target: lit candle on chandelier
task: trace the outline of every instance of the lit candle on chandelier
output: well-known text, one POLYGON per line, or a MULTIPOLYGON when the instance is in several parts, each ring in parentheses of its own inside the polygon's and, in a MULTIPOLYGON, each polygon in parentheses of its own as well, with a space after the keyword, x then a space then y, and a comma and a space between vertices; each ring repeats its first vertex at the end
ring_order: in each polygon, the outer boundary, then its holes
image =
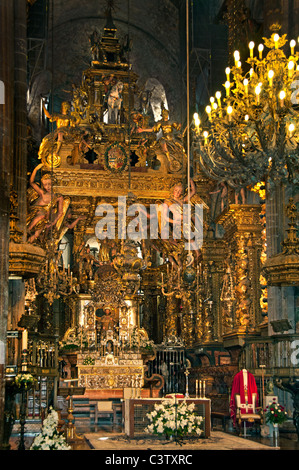
POLYGON ((274 72, 273 70, 269 70, 268 73, 269 86, 272 87, 273 83, 274 72))
POLYGON ((259 58, 261 61, 262 57, 262 53, 264 49, 264 48, 263 44, 259 44, 258 48, 259 54, 259 58))
POLYGON ((243 83, 246 95, 248 95, 248 82, 249 84, 248 79, 244 79, 243 83))
POLYGON ((230 69, 228 66, 225 70, 226 75, 228 83, 230 80, 230 69))
POLYGON ((255 44, 252 40, 249 44, 250 56, 250 58, 253 58, 253 51, 255 44))
POLYGON ((239 51, 236 50, 234 53, 234 55, 235 65, 238 66, 238 62, 240 61, 240 55, 239 51))
POLYGON ((206 131, 205 130, 203 134, 204 138, 204 144, 207 145, 208 141, 208 132, 206 131))
POLYGON ((278 48, 279 35, 278 34, 274 34, 273 38, 275 46, 275 49, 279 49, 278 48))
POLYGON ((227 111, 229 122, 231 122, 231 118, 233 110, 232 106, 228 106, 227 109, 227 111))
POLYGON ((217 91, 215 95, 218 103, 218 106, 221 107, 221 92, 219 91, 217 91))
POLYGON ((285 91, 283 90, 281 90, 279 94, 280 104, 282 108, 284 105, 285 91))
POLYGON ((208 116, 208 119, 211 120, 211 106, 206 106, 206 108, 205 109, 208 116))
POLYGON ((288 66, 288 76, 291 77, 292 77, 294 70, 294 65, 295 65, 293 61, 289 61, 288 66))
POLYGON ((290 137, 292 137, 293 133, 295 129, 295 125, 292 123, 291 123, 288 128, 289 136, 290 137))
POLYGON ((260 101, 259 96, 261 92, 261 88, 260 85, 257 85, 255 89, 255 92, 257 100, 257 104, 259 105, 260 101))
POLYGON ((199 128, 201 122, 199 117, 198 113, 194 113, 193 117, 194 119, 194 123, 197 128, 199 128))
POLYGON ((296 42, 294 39, 290 41, 291 55, 294 55, 294 50, 296 43, 296 42))

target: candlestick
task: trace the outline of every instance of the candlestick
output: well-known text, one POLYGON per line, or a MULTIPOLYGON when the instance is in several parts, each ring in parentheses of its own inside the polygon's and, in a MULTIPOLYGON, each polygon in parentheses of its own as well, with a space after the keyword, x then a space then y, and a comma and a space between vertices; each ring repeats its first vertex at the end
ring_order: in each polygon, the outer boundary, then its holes
POLYGON ((205 385, 206 387, 205 381, 203 381, 203 398, 205 398, 205 385))
POLYGON ((22 351, 27 350, 28 340, 28 332, 26 328, 24 331, 23 329, 22 336, 22 351))
POLYGON ((198 396, 198 380, 196 380, 196 399, 198 396))
POLYGON ((202 380, 200 380, 199 383, 199 388, 200 398, 202 398, 202 380))

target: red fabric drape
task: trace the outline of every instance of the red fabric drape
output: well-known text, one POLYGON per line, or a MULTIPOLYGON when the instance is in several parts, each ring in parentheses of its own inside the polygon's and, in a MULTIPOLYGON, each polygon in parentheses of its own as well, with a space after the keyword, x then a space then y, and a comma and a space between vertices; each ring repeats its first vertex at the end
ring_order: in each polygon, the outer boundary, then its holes
POLYGON ((230 414, 235 426, 236 418, 236 400, 235 396, 236 394, 240 395, 241 413, 253 413, 253 394, 256 394, 255 406, 258 406, 258 394, 256 382, 254 377, 251 373, 247 371, 247 392, 248 394, 246 403, 244 380, 244 375, 243 371, 239 371, 235 376, 233 380, 230 401, 230 414))

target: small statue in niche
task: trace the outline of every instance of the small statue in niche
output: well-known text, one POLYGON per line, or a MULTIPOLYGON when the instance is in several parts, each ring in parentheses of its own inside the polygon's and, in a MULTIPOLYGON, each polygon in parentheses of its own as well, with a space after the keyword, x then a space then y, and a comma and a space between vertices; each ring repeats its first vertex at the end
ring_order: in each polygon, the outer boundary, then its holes
MULTIPOLYGON (((142 128, 136 131, 140 133, 145 132, 153 132, 157 134, 161 131, 162 135, 153 145, 157 150, 157 154, 160 153, 159 150, 165 155, 168 162, 169 170, 172 172, 176 172, 180 171, 183 167, 183 163, 186 158, 184 147, 180 140, 181 136, 175 136, 174 131, 179 131, 181 128, 181 124, 174 122, 169 121, 169 113, 167 109, 162 105, 162 119, 159 121, 151 128, 146 129, 142 128)), ((161 165, 165 165, 163 158, 158 156, 158 159, 161 159, 161 165)))
POLYGON ((78 250, 79 270, 79 271, 83 273, 86 278, 89 277, 90 280, 93 280, 96 272, 100 264, 96 257, 92 254, 91 250, 89 245, 85 245, 85 242, 82 242, 82 243, 78 250))
MULTIPOLYGON (((60 113, 55 113, 51 114, 45 107, 43 102, 43 109, 45 114, 51 123, 56 121, 57 128, 54 134, 54 138, 58 137, 57 138, 57 144, 56 153, 58 156, 65 136, 69 131, 70 126, 74 124, 74 119, 72 115, 71 117, 70 110, 71 106, 67 101, 63 101, 61 105, 61 109, 60 113)), ((49 145, 49 141, 52 135, 49 135, 44 138, 42 142, 38 153, 40 159, 44 151, 44 147, 49 145)))
POLYGON ((220 207, 221 213, 227 205, 228 203, 228 190, 227 185, 226 183, 221 181, 221 182, 218 183, 213 191, 208 194, 212 194, 211 195, 220 193, 220 207))
POLYGON ((94 61, 99 61, 100 59, 100 47, 99 42, 100 44, 100 39, 97 31, 95 30, 91 35, 89 38, 91 54, 93 62, 94 61))
POLYGON ((122 81, 118 81, 110 90, 107 95, 107 124, 120 124, 121 120, 121 114, 122 104, 123 100, 122 95, 124 85, 122 81))
POLYGON ((246 196, 245 189, 246 188, 242 187, 235 190, 235 204, 246 204, 246 196), (240 201, 241 199, 241 203, 240 201))
POLYGON ((88 93, 87 89, 85 85, 79 86, 78 87, 74 84, 72 84, 72 92, 73 96, 72 101, 73 110, 72 115, 75 117, 77 125, 80 121, 80 120, 85 118, 86 116, 86 108, 88 104, 88 93))
POLYGON ((106 354, 113 354, 113 343, 110 339, 108 342, 107 340, 106 347, 106 354))
POLYGON ((116 322, 112 313, 109 307, 105 306, 107 307, 104 307, 104 313, 102 316, 98 317, 99 316, 96 317, 98 324, 100 328, 101 336, 105 337, 107 333, 108 330, 114 330, 115 326, 116 326, 116 322))

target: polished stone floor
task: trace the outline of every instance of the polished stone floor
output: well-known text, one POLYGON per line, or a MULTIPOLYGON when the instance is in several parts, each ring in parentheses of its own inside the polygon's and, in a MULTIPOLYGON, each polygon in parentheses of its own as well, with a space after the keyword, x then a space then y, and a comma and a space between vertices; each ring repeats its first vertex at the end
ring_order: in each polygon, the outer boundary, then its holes
MULTIPOLYGON (((259 432, 253 433, 247 433, 246 437, 239 435, 232 429, 224 433, 221 425, 216 424, 211 433, 211 440, 207 439, 205 446, 201 446, 201 450, 209 445, 211 449, 217 450, 217 445, 226 450, 236 450, 239 442, 240 449, 245 450, 248 448, 248 450, 252 449, 288 451, 299 451, 299 440, 296 432, 285 432, 280 430, 278 441, 276 443, 274 437, 262 437, 259 432), (255 447, 254 443, 258 444, 255 447)), ((136 445, 137 441, 129 442, 119 425, 117 430, 112 431, 111 427, 102 426, 97 434, 91 429, 77 429, 80 439, 72 444, 73 450, 82 450, 89 451, 99 448, 97 441, 101 436, 110 436, 115 445, 115 440, 119 438, 119 443, 126 446, 136 445)), ((30 424, 26 424, 26 430, 25 441, 26 449, 29 449, 33 438, 33 432, 37 429, 31 429, 30 424)), ((11 446, 11 450, 17 450, 19 438, 18 427, 13 434, 10 441, 11 446)))
MULTIPOLYGON (((262 437, 258 435, 254 436, 239 436, 233 432, 212 431, 210 440, 207 440, 210 446, 208 450, 268 450, 291 451, 299 451, 299 441, 295 433, 281 433, 277 441, 270 437, 262 437), (241 445, 238 444, 242 441, 241 445), (219 439, 220 436, 222 440, 219 439), (254 445, 255 442, 257 446, 254 445)), ((97 440, 102 436, 110 436, 114 442, 120 434, 105 432, 83 434, 82 439, 73 444, 73 450, 100 450, 109 449, 108 442, 106 440, 106 446, 102 447, 97 445, 97 440)), ((140 441, 130 442, 125 443, 124 434, 120 438, 119 445, 121 450, 132 449, 136 444, 141 451, 140 441)), ((183 445, 180 449, 185 450, 192 448, 196 450, 198 449, 202 450, 204 446, 187 446, 183 445)), ((164 445, 161 444, 160 449, 164 449, 164 445)), ((117 447, 111 447, 112 450, 117 447)))

